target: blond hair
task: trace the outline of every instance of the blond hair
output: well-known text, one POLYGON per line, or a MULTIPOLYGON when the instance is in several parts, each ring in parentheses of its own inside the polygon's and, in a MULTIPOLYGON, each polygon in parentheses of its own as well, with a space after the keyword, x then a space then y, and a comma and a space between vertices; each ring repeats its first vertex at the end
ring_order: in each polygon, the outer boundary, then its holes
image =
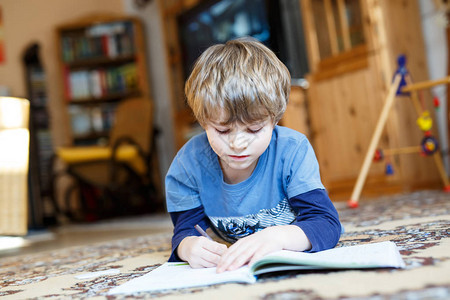
POLYGON ((290 75, 288 70, 272 51, 261 43, 251 38, 242 38, 229 41, 225 44, 220 44, 209 47, 198 59, 195 64, 193 70, 186 83, 185 90, 187 101, 199 123, 204 126, 210 121, 218 118, 221 113, 225 113, 226 123, 239 122, 244 124, 262 120, 270 117, 274 124, 280 120, 286 109, 290 90, 290 75))

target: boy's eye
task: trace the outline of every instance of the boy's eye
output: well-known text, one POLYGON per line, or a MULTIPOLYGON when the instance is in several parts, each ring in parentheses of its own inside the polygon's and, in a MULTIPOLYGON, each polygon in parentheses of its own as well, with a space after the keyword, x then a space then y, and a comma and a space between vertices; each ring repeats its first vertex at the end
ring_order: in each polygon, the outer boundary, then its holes
POLYGON ((215 128, 216 131, 220 134, 226 134, 230 132, 230 129, 221 129, 215 128))
POLYGON ((263 127, 259 127, 257 128, 247 128, 247 131, 250 133, 258 133, 262 128, 263 127))

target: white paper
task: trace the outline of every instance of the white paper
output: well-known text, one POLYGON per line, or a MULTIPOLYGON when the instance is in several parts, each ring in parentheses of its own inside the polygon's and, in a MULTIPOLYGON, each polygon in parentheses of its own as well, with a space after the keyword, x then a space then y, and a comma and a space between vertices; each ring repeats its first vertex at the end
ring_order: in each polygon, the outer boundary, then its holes
POLYGON ((130 294, 147 291, 156 291, 169 289, 173 289, 202 286, 220 283, 231 282, 245 282, 252 283, 256 281, 255 277, 249 273, 248 267, 243 267, 234 271, 229 271, 221 273, 216 273, 216 268, 205 268, 193 269, 188 264, 182 263, 166 263, 156 269, 142 276, 129 281, 109 291, 108 295, 119 294, 130 294))
POLYGON ((383 242, 336 248, 315 253, 306 253, 282 250, 272 253, 264 257, 256 264, 252 266, 252 269, 261 262, 273 262, 300 263, 304 265, 310 265, 325 268, 378 268, 382 267, 405 268, 404 262, 400 255, 394 242, 388 241, 383 242))

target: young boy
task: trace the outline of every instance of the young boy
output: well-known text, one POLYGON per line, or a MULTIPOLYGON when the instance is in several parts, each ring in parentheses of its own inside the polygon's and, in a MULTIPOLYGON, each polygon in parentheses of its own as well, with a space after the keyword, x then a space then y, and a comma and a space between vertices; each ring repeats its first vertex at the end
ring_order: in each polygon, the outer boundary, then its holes
POLYGON ((217 267, 217 272, 236 269, 267 254, 281 249, 314 252, 335 247, 340 237, 341 228, 338 215, 321 182, 318 165, 313 149, 305 136, 293 130, 276 125, 285 111, 290 91, 290 73, 271 50, 255 40, 246 37, 208 48, 197 61, 185 87, 187 100, 204 132, 188 141, 177 154, 166 176, 166 201, 174 226, 171 261, 185 260, 193 267, 217 267), (197 223, 204 229, 210 228, 223 239, 234 244, 229 247, 202 236, 193 228, 197 223))

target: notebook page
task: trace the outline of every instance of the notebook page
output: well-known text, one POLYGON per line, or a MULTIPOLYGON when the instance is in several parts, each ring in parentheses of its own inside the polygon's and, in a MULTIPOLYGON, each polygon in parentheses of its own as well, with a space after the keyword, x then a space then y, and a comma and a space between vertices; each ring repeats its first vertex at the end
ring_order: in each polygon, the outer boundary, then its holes
POLYGON ((234 271, 230 271, 221 273, 220 274, 216 273, 216 268, 206 268, 192 269, 189 265, 182 263, 166 263, 156 269, 138 278, 133 279, 109 291, 109 295, 116 294, 131 294, 146 291, 153 291, 201 286, 227 282, 246 282, 251 283, 256 281, 255 277, 249 273, 248 267, 243 267, 234 271))
POLYGON ((271 254, 263 258, 261 261, 268 262, 273 262, 296 263, 310 265, 314 265, 332 268, 361 268, 384 267, 404 268, 405 266, 396 246, 393 242, 388 241, 384 242, 336 248, 315 253, 307 253, 282 250, 271 254))

